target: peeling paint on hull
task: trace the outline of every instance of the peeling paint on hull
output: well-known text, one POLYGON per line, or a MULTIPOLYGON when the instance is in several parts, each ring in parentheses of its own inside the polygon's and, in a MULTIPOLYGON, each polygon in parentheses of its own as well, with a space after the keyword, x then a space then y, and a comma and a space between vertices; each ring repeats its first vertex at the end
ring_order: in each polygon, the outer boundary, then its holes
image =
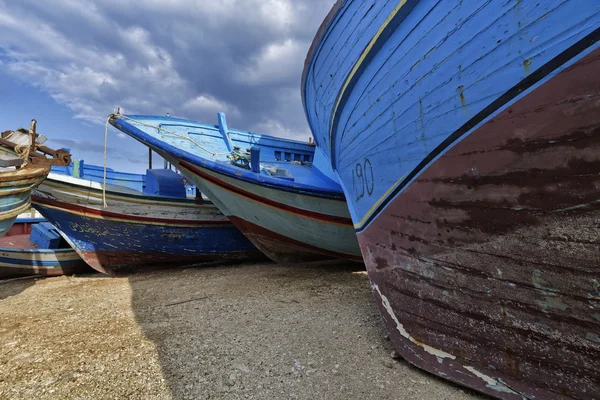
MULTIPOLYGON (((463 357, 449 367, 425 356, 413 361, 425 369, 457 377, 462 366, 468 364, 505 383, 507 388, 538 398, 592 398, 600 393, 600 344, 588 339, 588 332, 600 332, 600 323, 590 315, 600 307, 600 302, 594 296, 594 278, 600 274, 600 205, 597 201, 600 185, 600 100, 600 79, 590 80, 600 69, 600 51, 596 51, 485 124, 442 156, 385 209, 371 225, 359 234, 372 281, 382 287, 395 311, 420 340, 463 357), (476 167, 479 173, 476 179, 467 172, 476 167)), ((403 355, 410 357, 415 351, 412 345, 397 337, 395 343, 403 355)), ((477 387, 480 381, 463 374, 464 384, 477 387)))
POLYGON ((525 0, 499 2, 375 1, 339 0, 312 45, 303 76, 303 102, 318 147, 328 153, 344 187, 377 302, 398 352, 412 364, 442 377, 501 399, 600 399, 600 310, 600 229, 600 45, 600 4, 577 0, 540 2, 525 0))
POLYGON ((194 200, 165 198, 132 194, 131 190, 114 188, 107 190, 107 208, 103 207, 101 191, 97 183, 53 174, 34 192, 33 205, 42 215, 56 227, 65 239, 91 267, 102 273, 111 273, 141 269, 151 266, 174 266, 221 260, 255 259, 263 256, 224 215, 212 204, 196 204, 194 200))

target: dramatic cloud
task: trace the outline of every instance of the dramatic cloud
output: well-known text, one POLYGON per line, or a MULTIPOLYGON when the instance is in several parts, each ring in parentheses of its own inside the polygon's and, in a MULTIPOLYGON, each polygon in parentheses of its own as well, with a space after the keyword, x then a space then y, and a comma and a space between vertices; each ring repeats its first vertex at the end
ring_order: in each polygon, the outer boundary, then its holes
POLYGON ((54 100, 69 107, 78 118, 100 125, 117 105, 129 113, 156 114, 168 113, 191 119, 215 123, 217 111, 225 111, 232 127, 306 140, 309 134, 300 99, 300 77, 306 53, 318 26, 335 0, 226 0, 214 1, 180 0, 161 1, 157 0, 96 0, 16 1, 0 0, 0 66, 17 78, 36 86, 50 94, 54 100))

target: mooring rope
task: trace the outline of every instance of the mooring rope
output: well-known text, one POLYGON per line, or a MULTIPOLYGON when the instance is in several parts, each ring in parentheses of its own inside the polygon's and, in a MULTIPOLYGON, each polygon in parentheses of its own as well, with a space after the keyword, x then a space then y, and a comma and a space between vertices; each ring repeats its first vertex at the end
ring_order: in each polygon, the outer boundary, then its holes
POLYGON ((30 146, 29 144, 17 144, 14 149, 14 150, 17 154, 23 161, 23 163, 20 167, 24 167, 28 164, 29 160, 30 146))

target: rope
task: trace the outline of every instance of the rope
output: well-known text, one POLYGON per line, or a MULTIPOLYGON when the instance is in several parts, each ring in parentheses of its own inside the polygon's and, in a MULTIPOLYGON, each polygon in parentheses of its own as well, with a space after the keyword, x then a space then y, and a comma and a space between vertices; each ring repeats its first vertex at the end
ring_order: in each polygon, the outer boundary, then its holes
POLYGON ((178 132, 169 131, 159 126, 154 125, 142 122, 120 114, 110 114, 109 119, 113 117, 126 119, 134 122, 143 126, 153 128, 171 135, 176 136, 183 139, 188 140, 202 150, 210 154, 214 157, 214 156, 225 155, 229 155, 230 152, 221 153, 213 152, 204 147, 198 143, 188 136, 177 133, 178 132))
POLYGON ((108 207, 106 200, 106 190, 107 168, 107 149, 108 129, 109 121, 112 116, 110 114, 106 121, 105 127, 104 146, 104 161, 103 182, 102 193, 103 203, 103 207, 106 208, 108 207))
MULTIPOLYGON (((28 132, 29 136, 30 142, 29 144, 16 144, 14 150, 17 154, 23 161, 21 168, 27 166, 29 162, 29 156, 33 146, 34 153, 36 151, 35 137, 35 125, 32 120, 32 126, 28 132)), ((14 131, 7 136, 10 137, 14 134, 14 131)))
POLYGON ((28 163, 28 161, 30 150, 30 145, 26 144, 17 144, 14 149, 14 150, 20 158, 24 161, 21 167, 25 167, 28 163))

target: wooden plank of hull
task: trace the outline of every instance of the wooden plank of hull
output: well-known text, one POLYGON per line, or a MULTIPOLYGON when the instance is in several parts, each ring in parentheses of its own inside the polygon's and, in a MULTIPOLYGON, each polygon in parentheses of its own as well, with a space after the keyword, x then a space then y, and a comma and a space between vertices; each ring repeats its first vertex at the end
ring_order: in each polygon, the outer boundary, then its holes
POLYGON ((61 234, 91 267, 101 272, 106 273, 142 268, 152 265, 167 265, 172 266, 218 260, 228 260, 260 257, 260 253, 213 204, 197 205, 192 201, 160 198, 111 192, 107 192, 108 208, 103 209, 101 196, 97 190, 89 189, 67 182, 54 181, 40 186, 33 197, 34 207, 58 228, 61 234))
POLYGON ((271 259, 278 262, 294 262, 330 258, 341 258, 362 263, 362 258, 353 227, 350 222, 349 216, 345 202, 341 201, 282 191, 272 188, 268 188, 221 174, 199 166, 195 166, 173 159, 174 164, 205 193, 209 196, 242 232, 266 255, 271 259))
POLYGON ((457 144, 434 163, 394 200, 359 236, 379 304, 395 344, 402 355, 422 368, 502 398, 568 398, 593 398, 600 395, 600 296, 598 278, 600 271, 600 201, 598 192, 600 182, 600 50, 596 50, 513 105, 457 144), (443 352, 427 351, 423 344, 443 352))

